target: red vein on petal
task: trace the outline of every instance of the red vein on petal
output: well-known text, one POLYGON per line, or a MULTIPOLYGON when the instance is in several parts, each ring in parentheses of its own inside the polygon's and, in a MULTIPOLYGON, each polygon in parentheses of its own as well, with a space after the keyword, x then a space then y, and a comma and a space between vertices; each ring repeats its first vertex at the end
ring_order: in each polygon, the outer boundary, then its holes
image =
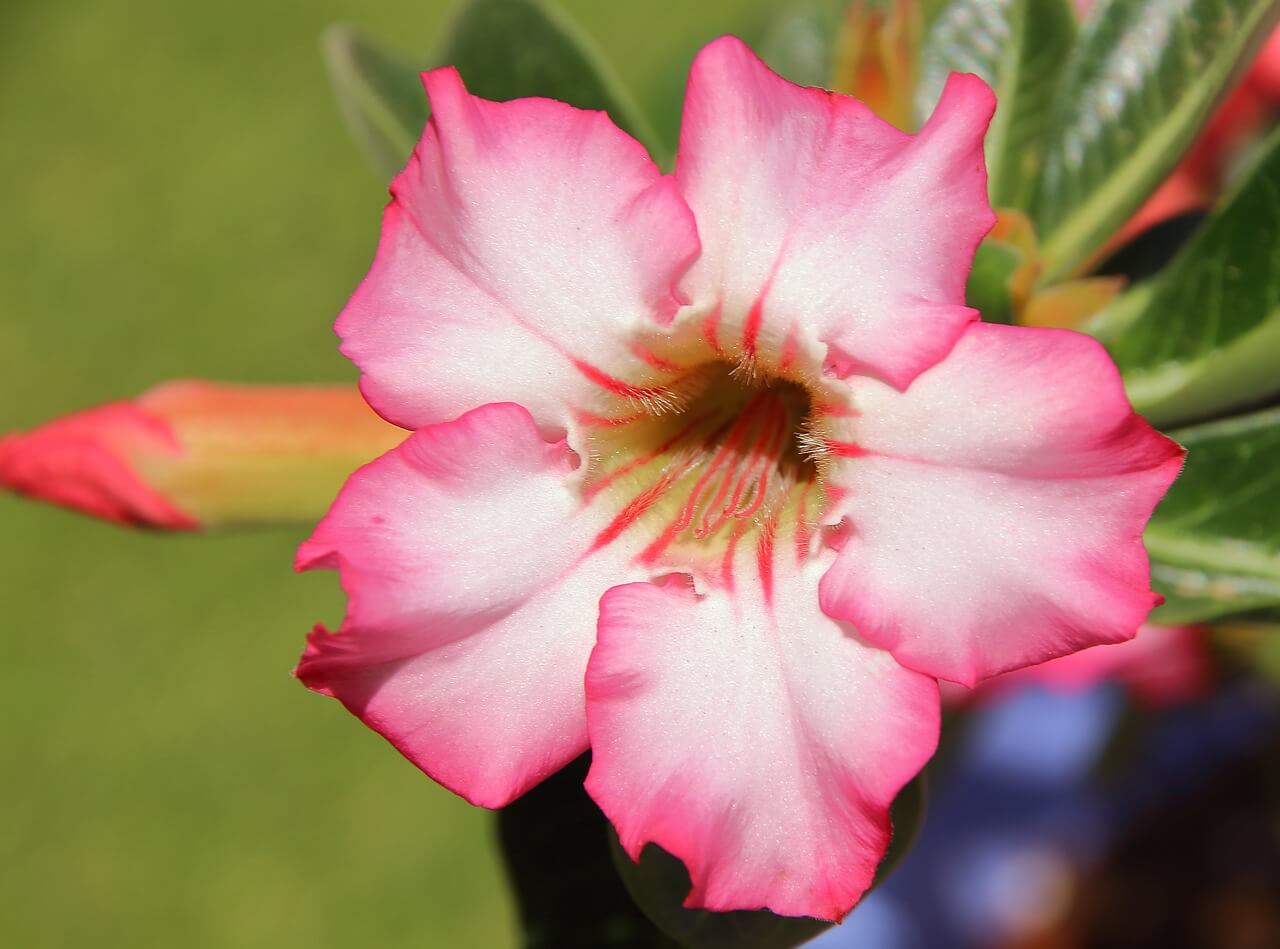
MULTIPOLYGON (((731 508, 735 506, 741 494, 743 481, 754 467, 754 457, 759 450, 759 430, 770 423, 774 414, 782 411, 775 398, 765 393, 760 393, 743 409, 735 421, 728 437, 717 452, 718 456, 732 456, 733 460, 725 477, 721 478, 714 494, 706 506, 699 525, 695 530, 695 536, 701 539, 715 532, 727 519, 731 508), (734 500, 726 503, 726 495, 738 485, 734 500)), ((714 463, 707 473, 711 474, 719 465, 714 463)), ((695 496, 700 492, 695 487, 695 496)))
POLYGON ((671 401, 674 392, 673 385, 683 378, 677 379, 668 384, 639 386, 629 383, 610 375, 587 361, 576 357, 571 357, 571 363, 583 376, 609 393, 622 398, 636 401, 651 409, 661 408, 671 401))
POLYGON ((723 356, 723 350, 718 339, 718 330, 722 312, 722 306, 718 303, 715 308, 706 315, 701 326, 701 332, 712 350, 719 356, 723 356))
POLYGON ((585 426, 595 428, 609 428, 623 426, 650 417, 646 412, 641 411, 619 418, 602 416, 575 408, 573 414, 576 421, 585 426))
POLYGON ((802 487, 797 507, 797 520, 795 536, 795 548, 797 560, 797 564, 803 564, 808 557, 810 543, 812 535, 812 528, 807 518, 807 510, 809 495, 813 482, 807 480, 802 487))
POLYGON ((678 474, 668 472, 630 501, 596 537, 589 548, 589 552, 594 552, 610 544, 632 525, 668 491, 678 478, 678 474))
POLYGON ((844 458, 855 458, 867 456, 872 453, 861 446, 855 443, 830 440, 825 440, 824 444, 830 454, 844 458))
POLYGON ((814 408, 816 414, 838 418, 853 418, 858 417, 860 413, 854 408, 835 402, 822 402, 815 404, 814 408))
POLYGON ((709 416, 704 415, 695 419, 670 438, 653 449, 633 459, 602 477, 600 481, 584 489, 583 498, 590 502, 599 492, 630 472, 651 463, 675 447, 692 433, 694 429, 706 421, 709 416))
POLYGON ((747 526, 747 522, 740 521, 731 534, 722 558, 721 571, 721 579, 725 590, 729 592, 733 591, 735 587, 734 562, 738 543, 747 526))
POLYGON ((651 367, 662 371, 675 373, 682 371, 684 367, 668 361, 646 346, 638 342, 631 345, 631 351, 634 356, 651 367))
POLYGON ((757 345, 758 337, 763 321, 763 295, 753 305, 749 311, 743 326, 742 337, 742 343, 744 352, 748 361, 755 362, 757 355, 757 345))
POLYGON ((770 513, 762 529, 757 545, 757 566, 760 578, 762 591, 767 605, 772 605, 773 589, 773 577, 774 543, 781 510, 779 506, 770 513))
POLYGON ((790 371, 794 364, 798 353, 798 332, 795 324, 792 324, 788 330, 783 346, 779 361, 779 370, 783 373, 790 371))
POLYGON ((761 507, 767 495, 770 469, 774 469, 785 446, 787 435, 786 412, 778 405, 773 420, 772 430, 767 437, 766 445, 758 454, 758 460, 755 466, 756 474, 748 476, 748 482, 756 487, 752 501, 745 507, 739 506, 738 501, 740 492, 736 492, 729 505, 735 508, 731 515, 739 519, 753 516, 761 507))

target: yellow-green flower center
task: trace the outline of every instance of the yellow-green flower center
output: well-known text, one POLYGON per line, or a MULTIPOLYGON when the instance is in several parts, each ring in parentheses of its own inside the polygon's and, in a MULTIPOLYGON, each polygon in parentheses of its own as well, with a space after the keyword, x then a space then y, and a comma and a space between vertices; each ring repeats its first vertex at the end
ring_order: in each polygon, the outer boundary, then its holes
POLYGON ((753 544, 759 557, 772 560, 780 532, 802 553, 823 504, 821 414, 807 388, 799 383, 712 361, 680 375, 674 383, 633 392, 631 414, 592 426, 588 441, 588 468, 582 489, 589 500, 603 499, 617 512, 596 541, 601 546, 632 530, 641 530, 647 542, 640 559, 652 564, 715 573, 731 570, 735 553, 753 544))

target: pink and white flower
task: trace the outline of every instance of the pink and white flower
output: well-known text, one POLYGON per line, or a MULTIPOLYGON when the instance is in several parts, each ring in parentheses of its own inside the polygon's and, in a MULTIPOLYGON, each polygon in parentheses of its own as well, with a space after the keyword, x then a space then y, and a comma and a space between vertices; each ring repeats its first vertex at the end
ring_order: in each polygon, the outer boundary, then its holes
POLYGON ((297 673, 310 688, 336 697, 431 776, 475 804, 502 806, 591 747, 589 789, 634 857, 651 840, 685 861, 694 883, 687 905, 840 918, 868 887, 891 834, 888 806, 934 751, 940 722, 937 677, 966 682, 1133 634, 1154 602, 1140 531, 1180 465, 1181 450, 1133 415, 1113 366, 1095 341, 1069 332, 981 324, 962 300, 973 251, 991 224, 981 143, 995 100, 978 78, 954 75, 920 134, 899 133, 857 101, 782 81, 733 37, 704 48, 691 70, 676 174, 667 177, 606 116, 535 98, 498 104, 471 97, 451 68, 423 76, 434 114, 407 168, 394 180, 376 261, 336 325, 373 408, 415 434, 352 477, 299 556, 300 568, 336 567, 350 602, 340 630, 314 632, 297 673))

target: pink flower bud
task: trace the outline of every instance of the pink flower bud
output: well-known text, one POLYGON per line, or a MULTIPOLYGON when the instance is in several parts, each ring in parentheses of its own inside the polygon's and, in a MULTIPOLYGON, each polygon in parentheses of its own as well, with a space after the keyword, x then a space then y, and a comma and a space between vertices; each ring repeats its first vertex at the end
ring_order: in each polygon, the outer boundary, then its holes
POLYGON ((348 473, 399 442, 405 433, 376 416, 353 388, 338 386, 253 386, 181 381, 159 385, 135 400, 115 402, 69 415, 30 431, 0 437, 0 484, 18 493, 55 503, 121 524, 178 530, 238 525, 312 521, 322 513, 348 473))

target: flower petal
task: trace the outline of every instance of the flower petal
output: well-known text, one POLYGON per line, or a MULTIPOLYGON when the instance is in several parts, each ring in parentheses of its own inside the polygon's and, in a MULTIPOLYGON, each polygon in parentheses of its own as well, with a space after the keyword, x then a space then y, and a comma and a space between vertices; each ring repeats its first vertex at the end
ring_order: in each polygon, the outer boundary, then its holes
POLYGON ((315 533, 299 550, 299 568, 337 567, 350 600, 340 632, 315 631, 296 673, 309 688, 336 697, 436 780, 477 804, 500 807, 586 749, 583 676, 593 641, 599 595, 612 584, 631 577, 612 548, 584 558, 603 516, 582 506, 571 484, 573 456, 563 444, 544 441, 527 410, 513 404, 483 406, 454 421, 419 430, 400 446, 354 474, 315 533))
POLYGON ((699 595, 677 579, 662 585, 639 583, 612 588, 602 599, 598 641, 587 672, 588 718, 594 756, 586 787, 614 824, 624 847, 634 860, 650 840, 686 862, 694 885, 685 905, 716 910, 767 908, 779 914, 842 918, 870 884, 890 837, 889 807, 900 788, 921 768, 936 746, 939 724, 939 695, 934 681, 900 667, 889 654, 861 643, 849 628, 820 613, 814 589, 823 568, 816 562, 776 576, 771 605, 765 604, 758 587, 699 595))
POLYGON ((915 137, 894 129, 853 98, 791 84, 773 73, 739 40, 727 36, 705 47, 693 65, 685 106, 676 178, 698 221, 704 251, 682 285, 697 311, 720 311, 717 330, 724 338, 733 326, 743 335, 743 349, 782 348, 796 326, 811 345, 826 344, 828 366, 841 376, 855 370, 872 372, 901 388, 947 352, 976 312, 964 306, 964 289, 975 248, 994 221, 987 197, 982 141, 995 104, 991 90, 975 76, 952 75, 930 120, 915 137))
POLYGON ((980 678, 1133 635, 1157 599, 1149 590, 1149 567, 1141 536, 1146 521, 1179 470, 1183 451, 1132 412, 1114 365, 1096 341, 1071 331, 973 324, 946 359, 919 377, 904 394, 868 378, 849 380, 858 414, 848 425, 857 442, 832 442, 833 454, 849 459, 831 472, 842 498, 829 517, 849 520, 839 558, 821 584, 822 607, 854 624, 868 641, 892 650, 900 662, 921 672, 971 685, 980 678))
POLYGON ((433 115, 406 169, 394 181, 375 264, 337 322, 343 350, 363 371, 362 390, 378 412, 409 429, 446 420, 480 404, 511 400, 527 406, 541 423, 562 425, 567 401, 589 402, 601 393, 601 376, 638 370, 625 348, 629 328, 668 321, 678 305, 672 289, 699 246, 692 217, 670 178, 662 177, 641 146, 615 127, 604 113, 582 111, 547 99, 523 99, 499 104, 470 96, 453 69, 439 69, 423 75, 433 115))

